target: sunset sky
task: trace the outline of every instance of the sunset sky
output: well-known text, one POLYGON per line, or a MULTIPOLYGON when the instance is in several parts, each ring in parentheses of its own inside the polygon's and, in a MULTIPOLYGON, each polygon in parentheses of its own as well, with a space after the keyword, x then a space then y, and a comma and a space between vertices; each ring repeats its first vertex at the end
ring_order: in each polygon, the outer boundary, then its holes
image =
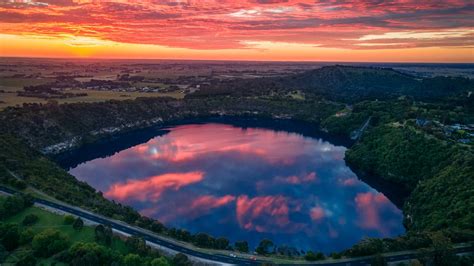
POLYGON ((213 0, 170 0, 122 1, 52 0, 33 1, 29 0, 0 0, 0 56, 50 57, 180 59, 335 61, 448 62, 474 62, 474 1, 465 0, 394 0, 390 1, 376 0, 359 1, 355 0, 249 0, 245 1, 213 0))

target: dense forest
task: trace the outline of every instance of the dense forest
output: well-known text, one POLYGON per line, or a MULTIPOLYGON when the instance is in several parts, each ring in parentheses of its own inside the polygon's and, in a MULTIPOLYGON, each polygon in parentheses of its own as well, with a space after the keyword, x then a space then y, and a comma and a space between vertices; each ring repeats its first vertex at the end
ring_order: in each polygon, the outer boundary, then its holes
POLYGON ((231 248, 239 250, 245 242, 230 243, 227 239, 216 238, 203 233, 194 235, 184 230, 165 228, 160 222, 142 216, 129 207, 107 200, 90 186, 75 179, 45 154, 63 151, 128 131, 164 124, 182 119, 215 116, 245 116, 300 120, 316 124, 331 134, 348 137, 369 118, 369 127, 346 152, 346 161, 361 176, 368 175, 392 182, 410 193, 403 206, 407 235, 396 239, 367 239, 337 256, 358 256, 410 249, 427 248, 440 243, 444 245, 474 240, 474 159, 472 145, 461 144, 451 135, 445 134, 445 129, 455 123, 474 124, 474 112, 472 101, 467 92, 474 89, 474 81, 468 79, 440 77, 421 79, 388 69, 332 66, 289 77, 226 82, 192 94, 182 100, 167 98, 146 98, 98 103, 57 104, 53 102, 44 105, 34 104, 8 108, 0 113, 0 183, 21 190, 31 187, 65 202, 175 238, 193 243, 201 247, 223 249, 231 248), (304 98, 290 97, 294 90, 303 91, 304 98), (419 125, 420 117, 431 122, 437 126, 419 125))

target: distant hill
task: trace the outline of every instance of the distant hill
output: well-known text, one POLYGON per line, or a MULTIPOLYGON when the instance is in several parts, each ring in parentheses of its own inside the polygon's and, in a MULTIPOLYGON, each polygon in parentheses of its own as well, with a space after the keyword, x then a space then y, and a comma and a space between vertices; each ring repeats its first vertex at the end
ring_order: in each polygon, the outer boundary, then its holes
POLYGON ((474 90, 474 80, 460 77, 447 77, 419 78, 411 75, 405 74, 390 68, 362 67, 335 65, 337 66, 328 66, 279 79, 283 87, 294 89, 298 89, 322 95, 330 99, 354 101, 368 99, 378 99, 390 97, 397 97, 403 95, 411 96, 422 99, 432 99, 456 95, 470 90, 474 90))
POLYGON ((469 90, 474 92, 474 80, 462 77, 449 77, 441 76, 430 78, 424 78, 406 74, 390 68, 335 65, 320 68, 293 75, 273 78, 239 79, 217 83, 204 87, 192 94, 188 94, 185 98, 197 98, 213 96, 224 96, 247 97, 262 96, 277 93, 285 94, 290 91, 299 90, 336 101, 353 102, 364 100, 382 100, 399 97, 403 95, 414 97, 415 99, 432 101, 445 100, 449 97, 457 96, 457 100, 466 101, 469 90))

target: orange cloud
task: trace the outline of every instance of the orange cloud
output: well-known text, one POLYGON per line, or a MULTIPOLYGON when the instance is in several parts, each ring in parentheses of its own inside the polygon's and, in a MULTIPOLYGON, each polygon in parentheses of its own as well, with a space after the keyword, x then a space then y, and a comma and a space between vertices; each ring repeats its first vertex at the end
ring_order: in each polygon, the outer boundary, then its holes
POLYGON ((380 59, 380 55, 414 61, 418 59, 429 60, 416 49, 434 54, 442 52, 436 59, 460 60, 460 54, 464 54, 465 61, 474 60, 473 56, 462 49, 474 46, 474 10, 471 1, 456 0, 440 1, 421 0, 371 1, 310 1, 306 0, 270 1, 216 1, 188 1, 98 1, 46 0, 41 1, 10 1, 0 3, 0 34, 14 36, 10 43, 2 44, 1 55, 45 56, 54 55, 101 57, 221 59, 300 60, 370 61, 380 59), (29 47, 25 44, 34 41, 41 46, 29 47))
POLYGON ((201 172, 189 172, 187 173, 171 173, 149 177, 142 180, 130 180, 124 183, 117 183, 112 185, 108 191, 104 193, 107 197, 123 201, 135 200, 142 201, 158 201, 162 193, 168 190, 178 190, 184 186, 185 186, 202 181, 204 174, 201 172))

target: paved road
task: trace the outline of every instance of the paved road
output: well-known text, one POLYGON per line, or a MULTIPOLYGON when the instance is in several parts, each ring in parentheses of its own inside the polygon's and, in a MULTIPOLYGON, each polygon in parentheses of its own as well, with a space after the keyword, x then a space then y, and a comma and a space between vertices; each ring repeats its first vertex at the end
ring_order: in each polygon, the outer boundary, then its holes
POLYGON ((359 139, 367 128, 370 122, 372 117, 370 116, 366 121, 359 129, 352 132, 351 135, 351 139, 354 140, 359 140, 359 139))
MULTIPOLYGON (((260 265, 266 261, 256 261, 244 258, 235 258, 219 254, 209 254, 201 252, 179 245, 167 240, 146 232, 136 227, 126 225, 104 217, 97 215, 75 208, 42 199, 35 198, 35 203, 41 204, 60 211, 72 214, 97 223, 111 226, 113 229, 132 235, 136 235, 142 237, 147 241, 154 244, 159 245, 184 254, 220 263, 236 264, 243 265, 260 265)), ((347 266, 370 265, 371 258, 354 258, 354 259, 342 261, 316 263, 312 265, 327 266, 347 266)), ((389 256, 385 257, 388 262, 402 261, 416 258, 416 253, 411 254, 406 254, 389 256)), ((473 245, 468 247, 460 247, 455 249, 457 254, 470 252, 474 251, 473 245)), ((0 191, 1 191, 11 194, 17 193, 15 191, 0 185, 0 191)), ((291 266, 296 264, 287 264, 291 266)), ((312 264, 304 264, 308 266, 312 264)))

